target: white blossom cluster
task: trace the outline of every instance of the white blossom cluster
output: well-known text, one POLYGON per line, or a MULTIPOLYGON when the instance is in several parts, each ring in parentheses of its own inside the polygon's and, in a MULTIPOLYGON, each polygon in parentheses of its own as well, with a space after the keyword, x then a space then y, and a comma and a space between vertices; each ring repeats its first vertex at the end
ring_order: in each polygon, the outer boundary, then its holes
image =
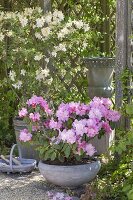
MULTIPOLYGON (((77 32, 86 32, 90 30, 89 25, 84 22, 85 21, 79 20, 71 20, 69 19, 66 23, 64 20, 64 16, 62 12, 57 10, 53 12, 49 12, 43 16, 43 11, 39 7, 33 9, 27 8, 22 12, 6 12, 8 13, 1 12, 0 15, 0 42, 4 43, 6 36, 14 38, 15 44, 18 42, 18 46, 12 47, 13 59, 12 69, 9 73, 9 78, 13 87, 18 90, 22 88, 25 82, 25 79, 28 77, 27 74, 30 74, 27 69, 31 70, 33 72, 31 76, 37 83, 44 82, 50 85, 54 79, 50 75, 50 71, 48 67, 48 64, 51 58, 56 60, 60 54, 64 54, 68 52, 70 48, 73 49, 73 40, 69 40, 69 39, 73 33, 73 35, 77 32), (23 52, 23 60, 24 66, 18 63, 18 67, 14 68, 15 59, 23 52), (13 25, 7 30, 3 30, 2 24, 4 20, 12 22, 13 20, 13 25), (27 68, 25 68, 26 64, 24 63, 30 62, 30 59, 33 64, 27 68), (40 62, 43 58, 44 66, 40 66, 40 62), (28 46, 28 42, 30 46, 29 49, 23 46, 28 46), (47 49, 45 49, 45 45, 47 42, 47 49), (39 45, 41 46, 41 50, 39 49, 39 45), (36 46, 33 45, 36 43, 36 46), (14 28, 16 25, 16 29, 14 28), (42 48, 44 45, 44 49, 42 48)), ((82 44, 82 49, 85 49, 88 45, 87 40, 86 42, 85 38, 82 44)), ((77 39, 75 43, 78 47, 76 48, 80 50, 80 41, 77 39)), ((66 70, 61 68, 62 77, 66 74, 66 70)), ((64 67, 68 64, 64 62, 64 67)))
POLYGON ((39 82, 46 79, 47 76, 48 78, 49 74, 49 69, 47 68, 44 69, 40 68, 40 69, 36 71, 36 80, 40 81, 39 82))
MULTIPOLYGON (((15 83, 12 83, 12 86, 16 89, 20 89, 21 88, 23 83, 22 80, 16 80, 17 76, 15 71, 11 70, 10 69, 9 76, 10 80, 15 83)), ((25 69, 21 69, 20 74, 20 75, 25 76, 26 74, 26 70, 25 69)))

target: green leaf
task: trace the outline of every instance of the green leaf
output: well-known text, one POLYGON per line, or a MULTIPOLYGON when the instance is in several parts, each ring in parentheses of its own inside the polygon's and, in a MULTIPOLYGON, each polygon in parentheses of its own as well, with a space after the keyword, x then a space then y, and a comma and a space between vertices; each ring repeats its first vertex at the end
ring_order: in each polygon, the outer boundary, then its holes
POLYGON ((53 161, 54 159, 55 161, 56 156, 56 152, 53 152, 51 155, 50 159, 53 161))
POLYGON ((133 200, 133 189, 132 189, 127 193, 128 199, 129 200, 133 200))
POLYGON ((60 162, 64 162, 65 158, 64 160, 64 156, 59 153, 58 156, 58 158, 60 162))
POLYGON ((81 161, 79 160, 81 159, 79 155, 77 155, 75 156, 77 161, 81 161))
POLYGON ((127 105, 126 106, 126 110, 127 114, 132 115, 133 115, 133 104, 129 104, 127 105))
POLYGON ((54 145, 53 148, 57 150, 60 150, 61 149, 60 145, 54 145))
POLYGON ((71 150, 70 146, 67 146, 67 147, 64 152, 67 159, 70 155, 71 151, 71 150))
POLYGON ((41 148, 43 149, 39 149, 40 154, 43 155, 45 151, 45 149, 41 148))
POLYGON ((63 147, 62 151, 66 151, 64 150, 69 146, 66 142, 63 147))
POLYGON ((50 149, 46 151, 45 154, 44 159, 47 160, 50 158, 51 158, 51 154, 53 153, 53 149, 50 149))

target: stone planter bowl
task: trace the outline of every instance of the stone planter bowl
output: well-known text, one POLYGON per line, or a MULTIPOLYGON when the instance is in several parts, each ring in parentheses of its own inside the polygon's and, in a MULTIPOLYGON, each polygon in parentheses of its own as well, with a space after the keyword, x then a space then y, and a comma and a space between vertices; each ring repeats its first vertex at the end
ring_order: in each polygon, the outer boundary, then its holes
POLYGON ((100 169, 101 165, 100 161, 93 161, 90 163, 79 165, 68 166, 52 165, 46 164, 41 161, 40 161, 38 166, 40 171, 40 172, 47 181, 53 184, 63 187, 67 187, 74 188, 91 181, 95 178, 100 169))

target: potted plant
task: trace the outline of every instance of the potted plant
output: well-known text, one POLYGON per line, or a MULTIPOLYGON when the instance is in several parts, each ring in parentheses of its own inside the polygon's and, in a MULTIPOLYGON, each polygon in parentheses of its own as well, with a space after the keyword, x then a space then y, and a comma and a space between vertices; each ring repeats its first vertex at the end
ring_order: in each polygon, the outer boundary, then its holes
POLYGON ((28 125, 28 129, 21 131, 19 137, 21 141, 26 142, 26 141, 33 142, 38 146, 37 149, 38 149, 41 161, 39 163, 39 169, 42 175, 50 182, 60 186, 67 187, 76 187, 90 181, 95 178, 99 170, 101 165, 99 161, 95 158, 96 147, 91 144, 91 140, 96 136, 100 137, 105 134, 110 134, 111 130, 111 123, 119 120, 120 116, 118 112, 111 109, 111 101, 108 99, 95 97, 89 104, 79 103, 80 102, 61 103, 55 111, 50 110, 48 105, 46 101, 41 97, 34 96, 27 101, 27 105, 20 110, 19 114, 21 118, 22 116, 28 125))

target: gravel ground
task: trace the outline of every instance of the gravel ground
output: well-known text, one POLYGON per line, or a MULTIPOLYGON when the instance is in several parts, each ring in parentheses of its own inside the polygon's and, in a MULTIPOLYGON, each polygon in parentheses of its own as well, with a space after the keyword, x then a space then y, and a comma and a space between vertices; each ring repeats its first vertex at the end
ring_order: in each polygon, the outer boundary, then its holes
MULTIPOLYGON (((54 193, 61 192, 65 193, 66 195, 66 192, 73 194, 75 195, 73 196, 80 196, 80 193, 82 193, 83 188, 72 191, 68 190, 68 191, 47 183, 37 170, 29 174, 21 174, 23 175, 17 174, 11 174, 7 175, 6 173, 0 173, 0 200, 48 200, 47 192, 49 191, 54 193)), ((80 199, 78 197, 74 197, 75 200, 76 200, 80 199)))

